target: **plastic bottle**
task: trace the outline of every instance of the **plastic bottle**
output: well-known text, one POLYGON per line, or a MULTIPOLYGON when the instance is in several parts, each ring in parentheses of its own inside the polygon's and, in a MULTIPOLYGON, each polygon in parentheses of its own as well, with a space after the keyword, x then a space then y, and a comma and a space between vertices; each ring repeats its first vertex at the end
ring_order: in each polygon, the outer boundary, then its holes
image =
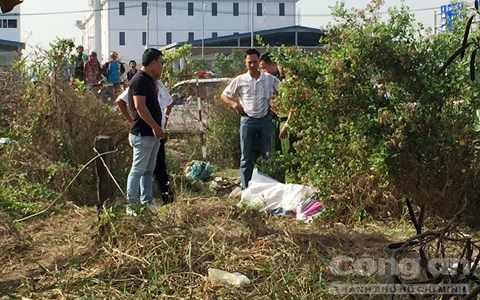
POLYGON ((224 284, 228 284, 236 287, 240 287, 244 285, 247 285, 251 283, 250 279, 246 276, 242 274, 237 272, 233 273, 228 272, 213 268, 209 268, 208 271, 208 276, 210 280, 210 282, 214 285, 224 284))

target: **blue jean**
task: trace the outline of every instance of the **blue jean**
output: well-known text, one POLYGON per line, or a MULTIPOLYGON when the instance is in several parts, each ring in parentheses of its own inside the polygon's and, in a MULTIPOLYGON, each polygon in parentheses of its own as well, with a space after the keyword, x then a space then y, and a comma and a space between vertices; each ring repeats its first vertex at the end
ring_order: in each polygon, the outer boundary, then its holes
POLYGON ((262 157, 266 158, 271 149, 273 130, 272 118, 270 114, 268 114, 262 118, 253 118, 245 115, 241 117, 240 124, 240 144, 241 150, 240 169, 242 186, 242 190, 248 187, 248 183, 252 177, 254 162, 254 149, 255 143, 258 143, 259 153, 262 157))
POLYGON ((160 140, 152 136, 148 136, 134 135, 130 133, 129 136, 129 142, 133 149, 133 157, 132 166, 128 176, 127 185, 127 200, 131 203, 138 203, 138 194, 139 188, 141 197, 139 201, 143 204, 151 203, 153 199, 153 174, 156 162, 157 153, 160 145, 160 140))

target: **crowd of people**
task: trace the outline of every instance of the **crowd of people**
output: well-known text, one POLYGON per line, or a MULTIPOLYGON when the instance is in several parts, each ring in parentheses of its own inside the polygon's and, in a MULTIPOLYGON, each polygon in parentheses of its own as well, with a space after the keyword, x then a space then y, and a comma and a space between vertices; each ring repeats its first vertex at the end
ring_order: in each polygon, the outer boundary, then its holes
MULTIPOLYGON (((71 60, 68 64, 67 73, 68 78, 72 84, 77 80, 85 83, 87 87, 92 88, 103 86, 106 86, 109 94, 114 95, 120 91, 120 85, 122 81, 122 76, 125 72, 125 66, 119 59, 117 51, 111 51, 108 61, 101 65, 98 59, 97 53, 95 51, 91 51, 88 55, 84 53, 84 48, 81 44, 76 47, 76 53, 72 55, 71 60)), ((136 65, 135 61, 131 61, 129 66, 136 65)), ((129 75, 133 71, 137 69, 133 68, 129 72, 129 75)))

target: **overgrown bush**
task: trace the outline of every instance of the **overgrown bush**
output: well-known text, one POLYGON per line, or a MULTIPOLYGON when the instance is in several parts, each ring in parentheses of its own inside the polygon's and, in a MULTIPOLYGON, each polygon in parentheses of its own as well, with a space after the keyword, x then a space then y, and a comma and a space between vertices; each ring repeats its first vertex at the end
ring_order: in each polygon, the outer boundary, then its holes
MULTIPOLYGON (((74 87, 64 80, 62 76, 68 56, 74 45, 71 40, 57 40, 48 51, 41 51, 38 56, 19 61, 9 70, 2 75, 0 88, 2 113, 1 122, 7 125, 1 134, 12 141, 1 148, 0 157, 2 164, 0 171, 0 209, 13 214, 23 214, 28 213, 51 200, 64 190, 81 167, 97 154, 93 151, 94 139, 97 135, 107 135, 112 137, 119 150, 116 155, 116 172, 122 172, 130 159, 130 152, 126 153, 127 125, 112 104, 105 104, 79 83, 74 87)), ((69 198, 84 203, 92 203, 96 198, 96 181, 92 166, 78 177, 68 193, 69 198)))
MULTIPOLYGON (((235 111, 225 104, 221 100, 216 99, 214 113, 208 118, 208 128, 206 132, 206 145, 208 153, 208 157, 211 162, 218 167, 225 168, 238 168, 240 157, 239 131, 240 117, 235 111)), ((219 98, 222 91, 219 91, 219 98)))
POLYGON ((401 198, 406 196, 447 217, 466 199, 474 202, 477 197, 477 183, 478 160, 475 146, 476 134, 473 129, 474 111, 480 105, 478 84, 469 82, 467 62, 455 61, 443 76, 434 74, 459 45, 463 34, 462 19, 455 30, 432 36, 422 36, 422 26, 414 22, 413 16, 406 7, 390 10, 386 21, 379 21, 379 10, 383 1, 372 1, 365 10, 346 10, 342 1, 333 10, 340 23, 331 28, 322 42, 325 50, 310 54, 296 49, 279 49, 277 59, 288 73, 279 98, 285 110, 292 109, 296 112, 289 128, 297 136, 295 162, 303 182, 312 184, 321 189, 323 196, 336 200, 327 205, 343 207, 339 215, 349 210, 353 220, 354 214, 382 216, 399 211, 401 198), (378 77, 386 78, 392 96, 386 101, 372 87, 378 77))
POLYGON ((212 70, 217 73, 218 73, 220 77, 234 77, 242 73, 246 72, 244 63, 243 62, 243 52, 239 50, 234 49, 229 55, 225 55, 221 53, 215 55, 215 59, 212 63, 212 70))

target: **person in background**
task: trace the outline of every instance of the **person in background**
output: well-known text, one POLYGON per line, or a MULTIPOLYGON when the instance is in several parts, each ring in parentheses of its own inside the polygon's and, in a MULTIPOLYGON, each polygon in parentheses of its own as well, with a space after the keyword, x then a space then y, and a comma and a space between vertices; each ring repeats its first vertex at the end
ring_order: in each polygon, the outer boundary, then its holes
POLYGON ((135 60, 130 60, 129 65, 130 69, 127 73, 127 80, 130 81, 137 72, 138 71, 136 67, 136 65, 137 65, 135 60))
POLYGON ((376 100, 375 98, 377 108, 383 108, 381 107, 387 108, 391 110, 394 110, 394 106, 392 104, 390 100, 392 94, 388 91, 386 81, 384 78, 378 78, 375 83, 373 87, 373 88, 377 93, 376 100))
POLYGON ((142 66, 138 74, 131 79, 128 94, 128 102, 132 120, 130 125, 129 142, 133 149, 133 155, 132 166, 127 179, 127 197, 128 203, 126 209, 126 214, 135 216, 137 212, 131 207, 139 202, 138 193, 140 188, 140 203, 147 206, 154 213, 158 212, 158 208, 153 199, 152 184, 157 155, 160 145, 160 140, 165 138, 165 134, 161 126, 162 122, 162 112, 158 100, 156 82, 160 77, 163 67, 163 61, 162 54, 159 50, 152 48, 146 49, 142 57, 142 66))
MULTIPOLYGON (((154 172, 155 178, 161 193, 162 202, 166 204, 174 202, 174 195, 170 185, 170 181, 167 169, 166 160, 165 145, 166 139, 160 139, 160 147, 157 156, 154 172)), ((162 121, 161 126, 164 132, 173 106, 173 99, 162 82, 158 79, 156 82, 158 91, 157 95, 159 104, 162 111, 162 121)), ((125 119, 131 124, 132 122, 132 118, 128 108, 128 94, 129 88, 128 88, 120 94, 115 101, 125 119)))
MULTIPOLYGON (((282 151, 287 148, 291 148, 287 145, 283 145, 284 143, 280 140, 288 137, 288 125, 292 115, 292 111, 289 111, 288 114, 283 114, 279 112, 278 105, 272 105, 273 114, 272 115, 272 121, 274 126, 273 145, 273 150, 278 151, 282 151)), ((278 67, 277 62, 272 61, 269 53, 263 53, 260 57, 260 61, 259 65, 262 72, 266 72, 278 78, 279 80, 283 80, 285 77, 285 73, 283 69, 278 67)))
POLYGON ((97 54, 95 51, 91 51, 89 58, 84 64, 84 67, 85 81, 87 85, 92 86, 96 84, 98 84, 102 77, 101 76, 101 68, 100 63, 97 58, 97 54))
POLYGON ((259 61, 260 53, 255 49, 249 49, 244 52, 244 62, 248 71, 244 74, 238 76, 232 80, 222 93, 221 98, 225 103, 233 108, 241 115, 240 124, 240 141, 241 153, 240 166, 242 189, 247 188, 253 172, 254 152, 254 145, 258 138, 260 154, 265 158, 271 150, 273 129, 272 118, 270 112, 270 101, 278 91, 278 86, 279 80, 270 74, 259 71, 259 61), (239 102, 233 100, 234 95, 238 95, 239 102))
POLYGON ((283 80, 285 77, 285 73, 283 69, 278 67, 277 63, 272 60, 269 53, 265 52, 260 55, 260 61, 259 65, 262 72, 267 72, 272 75, 276 77, 280 80, 283 80))
POLYGON ((118 53, 115 51, 111 51, 109 61, 106 62, 102 68, 102 73, 106 78, 106 82, 113 84, 113 88, 111 91, 113 95, 118 91, 120 87, 121 77, 125 72, 125 68, 122 62, 119 61, 118 57, 118 53))
POLYGON ((82 45, 78 45, 76 48, 77 53, 72 56, 71 63, 72 67, 71 74, 70 73, 72 83, 74 79, 81 80, 79 81, 84 81, 85 77, 84 76, 84 64, 88 59, 88 55, 84 53, 84 49, 82 45))
POLYGON ((377 90, 378 94, 387 100, 391 98, 390 92, 387 90, 386 81, 384 78, 378 78, 375 85, 374 86, 374 90, 377 90))

